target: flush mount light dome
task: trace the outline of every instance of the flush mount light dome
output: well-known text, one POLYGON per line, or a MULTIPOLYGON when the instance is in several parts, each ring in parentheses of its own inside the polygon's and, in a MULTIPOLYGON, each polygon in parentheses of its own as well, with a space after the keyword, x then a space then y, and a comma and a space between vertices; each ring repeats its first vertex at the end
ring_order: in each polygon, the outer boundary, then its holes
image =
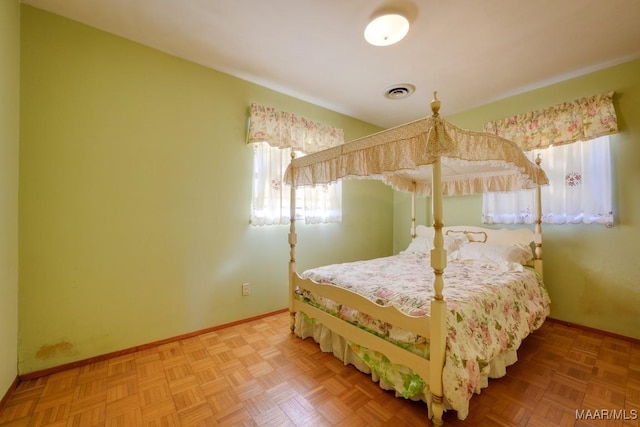
POLYGON ((370 22, 365 29, 364 36, 367 42, 375 46, 387 46, 396 43, 406 36, 410 26, 407 18, 397 13, 392 13, 377 17, 370 22))

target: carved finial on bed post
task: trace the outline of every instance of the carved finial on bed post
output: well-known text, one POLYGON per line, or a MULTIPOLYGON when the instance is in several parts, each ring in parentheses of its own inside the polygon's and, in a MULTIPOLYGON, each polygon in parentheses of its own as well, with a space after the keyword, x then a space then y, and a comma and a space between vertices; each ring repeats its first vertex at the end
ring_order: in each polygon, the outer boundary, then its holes
POLYGON ((433 91, 433 99, 430 104, 433 115, 435 117, 439 116, 439 110, 441 106, 441 101, 437 99, 437 91, 433 91))
MULTIPOLYGON (((290 328, 292 333, 294 332, 295 322, 295 313, 293 308, 294 288, 294 276, 296 273, 296 269, 295 248, 297 241, 297 236, 295 228, 296 194, 295 181, 295 177, 293 173, 290 192, 290 228, 288 236, 288 242, 290 246, 289 278, 289 301, 290 323, 290 328)), ((291 160, 293 161, 295 157, 295 152, 291 149, 291 160)))

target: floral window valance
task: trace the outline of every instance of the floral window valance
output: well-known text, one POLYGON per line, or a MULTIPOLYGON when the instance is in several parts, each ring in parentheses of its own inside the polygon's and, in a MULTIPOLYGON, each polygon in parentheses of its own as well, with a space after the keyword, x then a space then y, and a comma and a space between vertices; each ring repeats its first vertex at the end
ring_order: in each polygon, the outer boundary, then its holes
POLYGON ((515 142, 525 151, 545 148, 551 145, 559 145, 588 140, 618 132, 616 113, 613 104, 613 99, 614 91, 559 104, 549 108, 530 112, 490 122, 484 125, 484 130, 515 142))
POLYGON ((266 142, 273 147, 288 148, 308 154, 345 143, 343 130, 324 125, 287 112, 279 111, 274 108, 253 103, 250 107, 250 121, 247 143, 266 142))

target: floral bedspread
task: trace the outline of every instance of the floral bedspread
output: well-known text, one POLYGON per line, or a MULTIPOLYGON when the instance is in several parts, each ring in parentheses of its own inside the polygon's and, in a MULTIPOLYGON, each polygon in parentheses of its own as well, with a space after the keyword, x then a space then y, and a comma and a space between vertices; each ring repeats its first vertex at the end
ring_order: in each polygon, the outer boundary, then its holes
MULTIPOLYGON (((542 324, 549 313, 550 300, 546 290, 532 269, 526 268, 521 272, 506 271, 494 265, 469 260, 465 261, 449 261, 443 275, 445 285, 443 293, 448 309, 448 331, 446 355, 443 377, 444 394, 449 405, 456 410, 466 412, 471 395, 480 392, 483 377, 487 379, 490 362, 504 352, 517 350, 524 338, 542 324)), ((326 266, 306 271, 301 275, 322 283, 331 283, 352 290, 382 305, 392 305, 408 315, 428 315, 433 292, 432 286, 434 274, 427 256, 405 253, 385 258, 326 266)), ((424 338, 418 337, 336 303, 305 294, 303 298, 314 305, 323 307, 331 313, 384 337, 409 350, 428 358, 428 344, 424 338)))

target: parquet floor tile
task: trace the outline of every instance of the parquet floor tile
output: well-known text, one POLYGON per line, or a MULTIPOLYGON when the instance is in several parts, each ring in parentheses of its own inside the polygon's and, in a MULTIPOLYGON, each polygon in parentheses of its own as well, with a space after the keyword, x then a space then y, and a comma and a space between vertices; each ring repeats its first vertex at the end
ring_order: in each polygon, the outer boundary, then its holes
MULTIPOLYGON (((310 339, 302 340, 290 334, 288 313, 282 313, 60 372, 20 383, 9 397, 0 415, 0 427, 69 426, 166 426, 364 426, 428 426, 426 404, 397 397, 391 392, 383 390, 366 375, 325 353, 310 339)), ((450 426, 595 427, 638 427, 640 412, 640 343, 549 321, 523 342, 519 352, 519 362, 508 368, 506 377, 490 381, 489 387, 471 399, 469 417, 461 422, 452 411, 445 414, 445 424, 450 426)))

